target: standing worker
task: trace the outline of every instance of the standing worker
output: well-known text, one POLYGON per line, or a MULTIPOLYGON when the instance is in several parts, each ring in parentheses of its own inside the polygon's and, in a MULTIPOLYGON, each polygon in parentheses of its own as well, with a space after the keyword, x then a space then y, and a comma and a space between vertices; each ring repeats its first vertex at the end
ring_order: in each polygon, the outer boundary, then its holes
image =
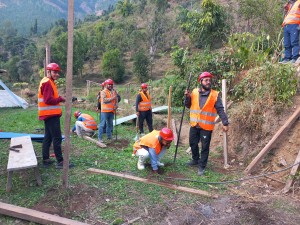
POLYGON ((214 128, 215 122, 214 122, 217 115, 218 114, 222 121, 223 127, 223 131, 226 132, 228 131, 228 118, 224 110, 221 98, 218 91, 211 89, 212 74, 208 72, 204 72, 199 75, 198 80, 200 84, 200 88, 195 88, 190 94, 189 90, 185 90, 185 106, 190 109, 190 123, 189 144, 191 148, 192 154, 192 160, 188 164, 189 166, 198 165, 199 167, 198 171, 198 175, 201 176, 204 174, 208 159, 209 153, 210 144, 212 132, 214 128), (199 148, 198 144, 200 140, 202 145, 201 150, 201 158, 199 152, 199 148))
MULTIPOLYGON (((61 128, 60 123, 60 118, 62 115, 62 110, 59 102, 65 102, 65 99, 59 95, 55 82, 59 77, 60 68, 58 64, 54 63, 50 63, 46 68, 47 72, 47 76, 42 79, 39 86, 38 93, 38 110, 39 120, 44 120, 45 130, 45 134, 42 145, 43 165, 44 167, 48 167, 55 162, 49 159, 49 151, 51 143, 53 143, 54 152, 57 162, 56 169, 63 169, 63 159, 61 146, 62 140, 61 128)), ((73 166, 70 162, 69 167, 73 166)))
POLYGON ((146 83, 142 83, 144 84, 141 84, 141 90, 137 96, 136 99, 136 114, 138 117, 139 126, 139 130, 142 137, 144 134, 144 128, 143 126, 145 118, 148 126, 149 132, 152 132, 153 130, 152 108, 151 103, 151 99, 150 95, 148 91, 148 86, 146 83))
POLYGON ((84 135, 90 136, 90 137, 94 135, 95 131, 96 129, 97 131, 97 124, 94 118, 88 114, 82 114, 82 112, 81 111, 77 111, 74 113, 74 117, 78 120, 75 123, 74 127, 72 129, 72 133, 76 132, 77 136, 81 137, 84 135))
POLYGON ((151 165, 153 173, 158 173, 158 167, 162 167, 165 165, 164 164, 160 162, 161 158, 162 158, 166 151, 170 146, 174 138, 172 130, 168 128, 162 128, 160 131, 154 130, 150 133, 142 137, 138 140, 137 140, 133 146, 133 154, 139 157, 138 160, 137 167, 140 171, 141 170, 145 169, 145 163, 146 159, 150 156, 151 165))
POLYGON ((114 83, 112 79, 108 79, 105 81, 105 85, 104 90, 102 90, 100 94, 101 108, 100 122, 98 132, 98 140, 99 142, 103 142, 102 138, 103 134, 103 129, 106 122, 106 131, 107 139, 110 140, 112 139, 112 137, 113 121, 115 112, 117 110, 118 104, 118 99, 116 90, 113 89, 113 85, 114 83))
POLYGON ((283 30, 284 42, 283 40, 284 46, 284 58, 282 62, 280 63, 289 63, 287 62, 295 63, 299 56, 299 40, 300 18, 300 0, 289 0, 284 9, 285 11, 285 16, 282 24, 284 31, 283 30))

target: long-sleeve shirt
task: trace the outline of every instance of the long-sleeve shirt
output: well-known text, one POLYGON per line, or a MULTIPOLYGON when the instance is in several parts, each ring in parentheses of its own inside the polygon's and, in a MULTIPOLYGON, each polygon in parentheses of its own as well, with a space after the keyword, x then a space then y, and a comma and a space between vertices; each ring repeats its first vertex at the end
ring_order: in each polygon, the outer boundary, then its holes
MULTIPOLYGON (((216 102, 214 107, 217 111, 217 113, 221 119, 224 126, 227 126, 229 123, 228 118, 224 110, 224 108, 220 94, 219 94, 216 102)), ((204 91, 206 92, 199 91, 199 104, 201 110, 204 106, 210 93, 210 89, 209 91, 204 91)), ((192 107, 191 106, 191 97, 189 96, 185 96, 185 106, 188 108, 192 107)))
MULTIPOLYGON (((59 96, 58 98, 54 98, 54 92, 52 87, 50 81, 43 83, 41 87, 41 91, 43 95, 44 101, 46 104, 51 105, 55 105, 59 103, 64 101, 65 99, 63 97, 59 96)), ((51 117, 56 116, 58 115, 52 115, 50 116, 41 116, 40 115, 39 120, 44 120, 51 117)), ((61 114, 57 116, 61 116, 63 114, 61 114)))

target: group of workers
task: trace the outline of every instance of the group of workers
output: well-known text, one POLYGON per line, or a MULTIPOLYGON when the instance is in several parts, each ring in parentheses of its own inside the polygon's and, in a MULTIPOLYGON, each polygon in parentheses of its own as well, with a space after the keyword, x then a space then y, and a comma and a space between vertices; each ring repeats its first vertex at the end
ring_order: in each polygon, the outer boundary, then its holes
MULTIPOLYGON (((198 175, 203 176, 207 164, 212 133, 217 115, 221 118, 224 132, 228 132, 228 117, 224 111, 224 107, 219 93, 211 88, 213 75, 208 72, 204 72, 199 75, 198 80, 200 87, 194 89, 191 93, 188 89, 184 91, 185 101, 185 106, 190 109, 190 125, 189 142, 192 152, 192 159, 186 164, 189 166, 198 166, 198 175), (201 140, 201 155, 198 145, 201 140)), ((136 112, 139 122, 139 130, 141 137, 133 144, 133 154, 138 157, 137 168, 141 170, 145 169, 145 162, 149 157, 153 173, 159 173, 159 168, 164 166, 161 160, 166 151, 170 146, 174 138, 173 131, 166 127, 159 130, 153 130, 152 110, 151 99, 148 89, 148 84, 141 84, 141 90, 136 98, 136 112), (143 123, 145 119, 148 125, 149 133, 144 135, 143 123)), ((38 111, 40 120, 44 120, 45 128, 45 136, 42 147, 43 155, 43 166, 48 167, 55 162, 49 158, 49 149, 52 142, 57 162, 56 168, 63 169, 63 158, 61 148, 62 136, 61 138, 60 118, 62 114, 60 103, 65 101, 64 97, 59 96, 55 81, 59 78, 60 66, 55 63, 51 63, 46 67, 48 75, 41 80, 38 93, 38 111)), ((105 127, 107 138, 108 140, 112 138, 113 121, 120 99, 116 90, 113 89, 114 82, 110 78, 101 84, 102 90, 100 90, 97 110, 101 110, 98 134, 98 141, 102 142, 103 133, 105 127)), ((84 135, 92 136, 97 129, 97 124, 92 116, 76 111, 74 114, 77 120, 72 130, 80 137, 84 135)), ((70 162, 69 167, 74 166, 70 162)))

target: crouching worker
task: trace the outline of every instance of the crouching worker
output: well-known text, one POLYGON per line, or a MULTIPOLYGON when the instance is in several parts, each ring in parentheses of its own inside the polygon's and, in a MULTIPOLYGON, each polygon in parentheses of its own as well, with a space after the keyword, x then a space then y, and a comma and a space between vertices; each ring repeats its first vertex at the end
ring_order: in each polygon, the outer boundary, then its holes
POLYGON ((145 161, 146 161, 149 156, 150 158, 151 166, 154 173, 158 173, 158 167, 162 167, 165 165, 160 161, 163 156, 168 148, 169 148, 174 138, 172 130, 168 128, 162 128, 160 131, 154 130, 150 133, 142 137, 138 140, 137 140, 133 146, 133 154, 134 154, 139 157, 138 158, 137 169, 141 170, 145 169, 145 161))
POLYGON ((76 133, 79 137, 82 137, 83 135, 92 137, 97 129, 97 124, 93 117, 87 114, 83 114, 79 111, 74 112, 74 116, 77 120, 72 130, 73 134, 75 131, 76 133))

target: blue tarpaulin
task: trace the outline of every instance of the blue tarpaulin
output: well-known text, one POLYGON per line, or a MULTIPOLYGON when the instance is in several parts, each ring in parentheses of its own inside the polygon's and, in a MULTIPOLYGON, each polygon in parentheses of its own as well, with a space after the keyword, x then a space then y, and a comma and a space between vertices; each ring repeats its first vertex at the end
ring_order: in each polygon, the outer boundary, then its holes
MULTIPOLYGON (((31 137, 32 141, 41 142, 42 142, 44 138, 44 134, 32 134, 22 133, 6 132, 0 132, 0 139, 10 139, 14 137, 29 136, 31 137)), ((64 136, 61 137, 64 139, 64 136)))

